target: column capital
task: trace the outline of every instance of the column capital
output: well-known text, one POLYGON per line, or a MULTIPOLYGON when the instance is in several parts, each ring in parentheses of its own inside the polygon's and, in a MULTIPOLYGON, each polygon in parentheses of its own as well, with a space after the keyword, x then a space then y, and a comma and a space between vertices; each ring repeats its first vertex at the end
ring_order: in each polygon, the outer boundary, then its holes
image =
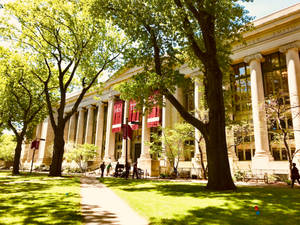
POLYGON ((259 62, 262 62, 263 61, 263 57, 261 53, 257 53, 255 54, 254 54, 244 57, 244 61, 245 63, 249 63, 253 60, 255 60, 259 62))
POLYGON ((95 109, 95 106, 93 105, 89 105, 86 107, 89 111, 91 109, 95 109))
POLYGON ((279 51, 282 53, 284 53, 288 51, 290 49, 296 48, 296 49, 300 48, 300 41, 293 41, 295 42, 291 42, 287 44, 280 47, 279 46, 279 51))
POLYGON ((82 111, 86 111, 86 108, 82 107, 81 107, 80 108, 79 107, 77 111, 79 112, 82 111))

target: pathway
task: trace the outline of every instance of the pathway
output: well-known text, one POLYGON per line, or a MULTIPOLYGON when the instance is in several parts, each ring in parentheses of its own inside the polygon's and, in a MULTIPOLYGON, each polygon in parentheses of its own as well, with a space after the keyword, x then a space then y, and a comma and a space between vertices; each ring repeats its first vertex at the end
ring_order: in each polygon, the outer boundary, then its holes
POLYGON ((81 206, 82 212, 84 219, 84 224, 89 225, 94 225, 98 224, 105 225, 147 225, 148 223, 145 219, 140 216, 112 191, 104 185, 100 183, 95 177, 81 177, 81 206))

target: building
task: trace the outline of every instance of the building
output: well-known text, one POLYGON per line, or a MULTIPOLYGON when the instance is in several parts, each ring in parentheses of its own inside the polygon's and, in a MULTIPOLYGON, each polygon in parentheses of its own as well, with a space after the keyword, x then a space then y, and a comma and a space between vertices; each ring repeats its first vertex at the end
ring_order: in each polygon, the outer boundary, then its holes
MULTIPOLYGON (((291 114, 287 114, 281 123, 295 130, 288 141, 293 151, 300 148, 300 101, 300 64, 299 59, 300 37, 300 4, 295 5, 254 21, 254 29, 244 34, 245 43, 240 43, 233 45, 231 87, 235 92, 232 99, 234 108, 233 119, 238 120, 245 120, 253 126, 253 130, 245 134, 239 134, 241 142, 228 150, 231 167, 232 171, 239 170, 250 170, 255 173, 266 172, 270 173, 285 174, 289 173, 286 149, 281 142, 274 142, 270 129, 277 130, 276 123, 271 127, 267 120, 265 101, 270 94, 283 93, 283 104, 291 106, 291 114)), ((114 85, 128 79, 134 74, 142 70, 142 68, 130 68, 117 77, 113 77, 106 82, 105 92, 96 100, 93 93, 88 94, 81 103, 77 113, 73 115, 65 129, 65 139, 67 146, 73 143, 92 143, 98 146, 99 154, 93 165, 99 165, 102 160, 107 161, 125 163, 126 143, 121 134, 121 123, 128 117, 130 121, 137 121, 138 116, 142 125, 134 125, 133 138, 128 143, 128 161, 133 162, 138 161, 138 165, 145 170, 152 176, 158 175, 161 169, 166 166, 164 160, 159 161, 152 159, 145 141, 150 141, 150 132, 155 132, 158 124, 164 127, 170 127, 181 120, 179 115, 168 101, 163 109, 156 108, 147 116, 142 116, 133 110, 135 102, 123 102, 119 100, 117 92, 113 89, 114 85)), ((49 165, 51 156, 50 150, 53 140, 53 134, 50 123, 47 119, 36 128, 36 136, 46 140, 40 143, 34 159, 35 165, 44 164, 49 165)), ((200 93, 198 89, 200 84, 196 82, 188 90, 176 89, 176 98, 187 107, 198 108, 200 93)), ((200 167, 199 160, 199 149, 195 141, 195 148, 189 156, 183 158, 180 164, 180 168, 190 170, 195 174, 200 167)), ((30 163, 32 156, 32 151, 27 145, 22 152, 22 163, 25 165, 30 163)), ((181 72, 192 77, 200 73, 196 70, 192 70, 183 65, 181 72)), ((70 108, 76 98, 76 93, 68 97, 68 107, 70 108)), ((300 152, 295 157, 295 162, 300 163, 300 152)), ((228 132, 228 139, 236 134, 228 132)))

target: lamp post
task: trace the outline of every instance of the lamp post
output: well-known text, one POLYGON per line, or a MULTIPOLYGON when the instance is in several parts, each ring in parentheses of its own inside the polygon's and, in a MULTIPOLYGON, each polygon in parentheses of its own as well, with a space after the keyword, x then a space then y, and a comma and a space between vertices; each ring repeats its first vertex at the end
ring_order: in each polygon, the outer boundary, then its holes
POLYGON ((31 147, 33 150, 32 159, 30 173, 32 173, 33 165, 34 158, 35 152, 39 147, 39 142, 41 141, 45 141, 45 139, 37 138, 32 142, 31 147))
MULTIPOLYGON (((125 174, 126 179, 128 179, 129 173, 129 168, 130 170, 128 163, 128 140, 129 132, 128 134, 129 127, 128 122, 128 118, 126 118, 125 129, 126 130, 122 132, 125 132, 125 135, 124 135, 126 139, 125 156, 125 168, 126 176, 125 174)), ((131 124, 140 124, 140 122, 136 121, 131 121, 131 124)))

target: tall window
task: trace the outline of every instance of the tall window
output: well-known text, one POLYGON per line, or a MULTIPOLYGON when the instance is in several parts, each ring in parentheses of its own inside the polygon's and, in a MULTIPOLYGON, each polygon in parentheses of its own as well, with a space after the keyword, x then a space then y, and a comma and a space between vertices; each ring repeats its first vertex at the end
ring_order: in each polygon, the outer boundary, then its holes
POLYGON ((87 126, 87 122, 88 110, 84 110, 83 114, 84 112, 84 122, 83 126, 84 124, 83 129, 83 134, 82 141, 83 139, 82 144, 83 144, 87 141, 85 140, 87 131, 86 130, 87 126))
POLYGON ((93 119, 92 134, 92 144, 96 144, 95 141, 96 130, 97 122, 97 117, 99 108, 100 107, 96 106, 93 112, 93 119))
POLYGON ((233 93, 233 103, 235 117, 236 116, 241 113, 250 111, 251 105, 251 90, 250 69, 248 65, 249 64, 242 63, 233 66, 233 74, 231 77, 231 85, 233 93))
MULTIPOLYGON (((287 72, 286 59, 285 54, 279 53, 281 52, 277 52, 264 56, 264 61, 262 64, 262 69, 264 86, 264 90, 265 98, 267 99, 271 96, 277 96, 279 93, 281 104, 289 108, 290 102, 288 86, 288 79, 287 72)), ((268 134, 271 154, 272 154, 275 160, 287 160, 287 154, 284 145, 282 136, 280 136, 281 131, 279 129, 279 125, 275 117, 268 120, 268 134)), ((290 130, 293 129, 292 125, 292 121, 291 114, 287 111, 286 115, 282 116, 280 122, 281 126, 290 130)), ((287 141, 292 144, 293 134, 291 133, 288 138, 291 140, 287 141)))
POLYGON ((240 63, 232 66, 233 71, 231 77, 232 104, 233 112, 233 117, 234 121, 247 125, 235 125, 235 128, 233 129, 234 139, 234 146, 236 154, 240 161, 251 160, 253 156, 255 151, 255 147, 253 131, 252 124, 253 124, 252 120, 251 97, 251 88, 250 69, 247 63, 240 63))
POLYGON ((279 91, 281 91, 284 95, 288 96, 288 88, 287 71, 285 55, 279 52, 277 52, 272 54, 264 56, 264 61, 262 64, 262 69, 264 85, 264 92, 266 97, 270 96, 268 95, 273 95, 279 91))

